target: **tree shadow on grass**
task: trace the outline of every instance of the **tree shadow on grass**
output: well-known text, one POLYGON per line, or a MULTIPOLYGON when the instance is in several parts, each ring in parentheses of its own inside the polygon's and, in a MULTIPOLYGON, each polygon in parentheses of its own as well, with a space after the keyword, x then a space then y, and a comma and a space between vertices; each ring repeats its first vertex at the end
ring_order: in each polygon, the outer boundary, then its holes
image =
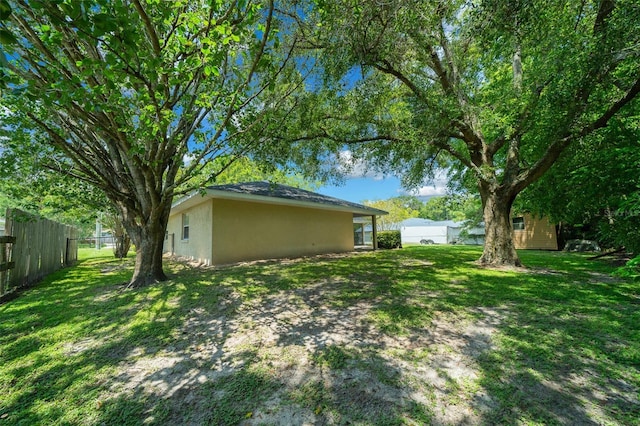
MULTIPOLYGON (((349 280, 361 288, 348 291, 343 299, 353 302, 365 294, 378 296, 372 309, 377 326, 393 334, 408 330, 413 339, 421 333, 416 329, 420 324, 433 327, 438 312, 482 322, 497 312, 500 320, 494 321, 495 341, 490 347, 468 330, 457 336, 458 330, 445 330, 437 333, 467 359, 451 356, 448 362, 471 361, 477 366, 477 402, 471 404, 478 421, 492 423, 543 422, 549 424, 599 424, 604 423, 633 424, 640 416, 638 364, 640 360, 640 315, 636 305, 640 290, 637 285, 609 279, 602 265, 590 265, 578 256, 565 256, 559 253, 528 253, 522 256, 535 268, 526 272, 477 271, 469 278, 469 264, 475 259, 476 251, 463 248, 443 254, 423 249, 397 253, 372 262, 354 274, 362 280, 349 280), (540 267, 553 256, 558 257, 552 264, 557 270, 540 267), (422 263, 414 266, 404 258, 405 254, 413 262, 422 263), (382 278, 375 275, 384 270, 382 278)), ((454 377, 445 369, 441 369, 434 381, 444 378, 453 390, 464 378, 454 377)), ((438 345, 436 340, 425 339, 424 346, 438 345)))
MULTIPOLYGON (((310 421, 315 424, 331 424, 358 420, 373 424, 398 424, 407 418, 428 419, 428 411, 408 397, 407 387, 394 380, 401 375, 397 368, 370 348, 371 343, 380 348, 379 342, 352 343, 366 336, 367 324, 361 324, 355 328, 349 321, 363 306, 327 307, 326 293, 332 293, 330 280, 304 285, 307 278, 265 269, 251 269, 217 272, 212 286, 211 271, 189 270, 189 283, 178 298, 170 292, 167 296, 154 295, 156 306, 173 306, 182 325, 166 333, 155 333, 155 341, 171 336, 167 345, 159 349, 151 340, 140 344, 144 329, 125 338, 139 343, 123 348, 117 358, 120 372, 108 381, 113 396, 100 401, 100 422, 138 421, 201 424, 227 424, 273 422, 277 424, 295 424, 310 421), (223 287, 218 301, 211 304, 210 287, 223 287)), ((338 287, 348 286, 348 282, 336 280, 338 287)), ((99 352, 112 352, 104 345, 99 352)))
POLYGON ((46 424, 58 419, 64 423, 95 423, 100 416, 104 395, 111 377, 121 364, 131 357, 156 354, 172 340, 181 323, 180 318, 171 316, 176 312, 170 301, 174 294, 171 286, 151 288, 138 292, 122 292, 121 284, 131 272, 123 270, 100 273, 100 265, 114 263, 106 261, 80 262, 76 268, 60 271, 12 302, 1 307, 0 338, 2 342, 0 353, 0 388, 12 393, 0 403, 1 422, 29 424, 46 424))
POLYGON ((127 271, 87 263, 51 279, 21 300, 0 308, 7 321, 2 323, 2 388, 16 386, 22 389, 0 404, 0 415, 7 414, 8 422, 46 423, 54 419, 69 423, 102 424, 342 424, 401 424, 405 422, 451 424, 531 422, 589 424, 608 421, 625 424, 636 418, 638 379, 628 375, 637 369, 638 319, 631 302, 635 288, 593 282, 581 262, 556 274, 469 272, 469 266, 478 251, 462 248, 441 253, 429 248, 310 259, 289 264, 270 263, 219 269, 199 269, 173 263, 174 280, 137 291, 119 291, 127 271))
POLYGON ((487 271, 471 280, 462 279, 466 291, 444 285, 439 298, 453 310, 472 310, 473 306, 503 307, 495 347, 475 358, 482 373, 479 383, 490 398, 491 403, 483 411, 484 422, 506 424, 531 421, 547 424, 634 424, 640 416, 638 364, 640 360, 640 315, 634 304, 640 290, 637 285, 614 280, 600 272, 593 274, 601 265, 590 266, 578 257, 534 252, 523 254, 524 263, 535 265, 531 271, 512 273, 487 271), (538 258, 547 260, 556 255, 560 261, 552 263, 558 270, 542 268, 538 258))
MULTIPOLYGON (((349 320, 359 307, 338 310, 325 306, 325 293, 331 293, 331 284, 323 282, 286 290, 281 290, 280 276, 275 280, 270 270, 263 275, 253 269, 243 276, 219 274, 220 282, 233 281, 233 294, 225 294, 234 307, 213 307, 207 303, 193 304, 186 292, 181 299, 190 305, 176 340, 155 357, 133 357, 111 384, 131 397, 116 396, 104 402, 106 409, 102 421, 120 421, 121 414, 137 410, 140 417, 140 401, 146 401, 148 421, 200 424, 274 423, 281 424, 329 424, 362 421, 372 424, 398 424, 409 415, 424 418, 424 410, 412 402, 405 389, 391 378, 399 375, 398 370, 368 348, 367 342, 351 344, 366 335, 366 324, 357 327, 349 320), (256 286, 272 287, 256 290, 256 286)), ((198 289, 199 297, 206 297, 202 289, 198 289)))

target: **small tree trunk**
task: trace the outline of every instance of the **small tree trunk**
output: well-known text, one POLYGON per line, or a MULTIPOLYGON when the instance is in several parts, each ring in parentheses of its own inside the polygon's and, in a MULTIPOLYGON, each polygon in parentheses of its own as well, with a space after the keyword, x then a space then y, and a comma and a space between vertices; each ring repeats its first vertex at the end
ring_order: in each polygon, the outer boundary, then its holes
POLYGON ((513 238, 513 230, 511 220, 511 207, 514 200, 515 196, 508 194, 503 194, 499 191, 495 189, 481 189, 484 208, 485 234, 485 242, 483 254, 479 260, 480 264, 490 266, 523 266, 515 249, 513 238))
POLYGON ((115 235, 114 256, 118 259, 122 259, 126 257, 131 246, 131 241, 127 234, 125 233, 119 235, 115 235))
POLYGON ((114 256, 119 259, 125 258, 130 248, 131 244, 131 240, 122 224, 122 222, 119 217, 114 217, 113 230, 115 240, 114 251, 114 256))

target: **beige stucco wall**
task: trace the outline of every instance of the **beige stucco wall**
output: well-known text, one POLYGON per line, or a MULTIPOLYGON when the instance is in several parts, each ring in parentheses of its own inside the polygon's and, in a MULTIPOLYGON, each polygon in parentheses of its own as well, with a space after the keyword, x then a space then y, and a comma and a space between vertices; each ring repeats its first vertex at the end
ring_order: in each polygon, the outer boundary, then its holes
POLYGON ((302 256, 314 254, 351 251, 354 247, 353 226, 353 214, 348 212, 339 212, 298 207, 229 200, 215 199, 213 203, 213 264, 224 264, 247 260, 302 256))
POLYGON ((525 230, 514 230, 514 242, 516 249, 536 249, 557 250, 558 246, 555 226, 549 222, 548 218, 538 218, 528 214, 523 214, 524 220, 525 230))
MULTIPOLYGON (((174 254, 178 256, 187 258, 207 265, 211 265, 212 241, 212 207, 213 203, 211 199, 204 199, 202 203, 179 213, 170 215, 167 230, 169 235, 174 234, 174 254), (182 213, 188 214, 190 231, 188 240, 182 240, 182 213)), ((171 249, 171 240, 165 240, 164 252, 169 252, 171 249)))

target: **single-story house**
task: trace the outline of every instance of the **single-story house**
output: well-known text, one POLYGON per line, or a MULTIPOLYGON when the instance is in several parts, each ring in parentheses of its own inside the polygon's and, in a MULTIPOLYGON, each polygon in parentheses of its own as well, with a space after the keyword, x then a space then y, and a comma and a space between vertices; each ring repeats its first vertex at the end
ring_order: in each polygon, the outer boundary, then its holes
POLYGON ((164 248, 165 253, 188 258, 207 265, 217 265, 252 260, 302 256, 327 253, 346 252, 354 250, 354 218, 371 217, 372 244, 375 248, 376 216, 384 215, 388 212, 347 201, 288 186, 261 181, 235 184, 212 186, 179 199, 172 205, 164 248))
POLYGON ((454 244, 458 243, 467 244, 484 244, 484 228, 480 227, 468 229, 463 233, 464 223, 449 220, 445 221, 435 221, 427 219, 417 218, 411 218, 400 222, 401 239, 403 244, 408 243, 433 244, 454 244))
POLYGON ((514 244, 516 249, 531 249, 554 250, 558 250, 558 244, 556 228, 546 217, 537 217, 527 212, 522 214, 515 214, 512 218, 514 244))

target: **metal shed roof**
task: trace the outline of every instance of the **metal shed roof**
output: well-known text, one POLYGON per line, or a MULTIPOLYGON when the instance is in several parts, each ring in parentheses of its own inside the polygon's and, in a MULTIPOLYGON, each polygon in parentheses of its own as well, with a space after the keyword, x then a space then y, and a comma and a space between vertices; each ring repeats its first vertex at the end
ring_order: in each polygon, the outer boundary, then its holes
POLYGON ((465 224, 462 222, 456 222, 451 220, 439 221, 434 221, 429 219, 415 218, 410 218, 400 222, 400 226, 405 227, 436 226, 462 227, 465 224))

